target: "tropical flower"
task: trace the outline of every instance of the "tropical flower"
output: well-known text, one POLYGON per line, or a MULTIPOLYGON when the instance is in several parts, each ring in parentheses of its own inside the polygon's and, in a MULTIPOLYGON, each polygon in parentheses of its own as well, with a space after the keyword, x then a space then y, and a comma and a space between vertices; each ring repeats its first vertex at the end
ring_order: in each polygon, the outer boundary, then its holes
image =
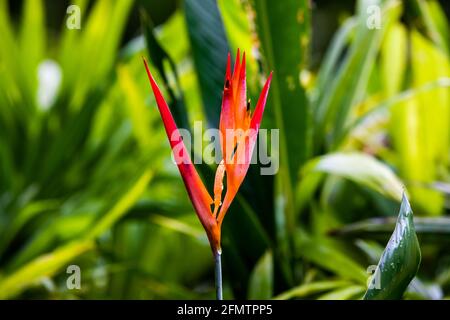
POLYGON ((150 82, 175 159, 189 196, 195 210, 207 234, 214 255, 221 253, 221 227, 223 219, 228 210, 242 183, 248 170, 265 106, 272 75, 270 74, 264 86, 257 103, 253 115, 250 109, 250 103, 246 97, 246 69, 245 51, 240 62, 240 54, 238 49, 236 61, 232 75, 231 72, 230 53, 228 57, 219 128, 221 133, 220 139, 223 158, 217 167, 214 185, 214 199, 210 195, 195 168, 187 151, 169 108, 144 59, 144 62, 150 82), (223 180, 226 172, 227 189, 222 203, 223 180), (215 206, 213 211, 211 205, 215 206))

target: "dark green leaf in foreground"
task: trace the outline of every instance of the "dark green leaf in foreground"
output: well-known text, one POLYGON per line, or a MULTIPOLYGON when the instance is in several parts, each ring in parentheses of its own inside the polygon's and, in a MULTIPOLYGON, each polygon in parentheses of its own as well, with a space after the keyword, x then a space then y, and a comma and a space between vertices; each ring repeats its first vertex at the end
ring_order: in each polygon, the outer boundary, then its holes
POLYGON ((367 300, 376 299, 400 299, 411 281, 417 273, 421 259, 421 253, 415 230, 412 211, 406 195, 403 195, 402 202, 396 226, 394 231, 384 251, 373 276, 370 282, 369 288, 363 298, 367 300))
POLYGON ((209 126, 214 127, 218 127, 222 95, 222 91, 224 83, 224 78, 227 60, 227 53, 230 51, 221 16, 216 1, 212 0, 199 1, 187 0, 184 3, 184 7, 191 47, 199 81, 205 113, 209 126))

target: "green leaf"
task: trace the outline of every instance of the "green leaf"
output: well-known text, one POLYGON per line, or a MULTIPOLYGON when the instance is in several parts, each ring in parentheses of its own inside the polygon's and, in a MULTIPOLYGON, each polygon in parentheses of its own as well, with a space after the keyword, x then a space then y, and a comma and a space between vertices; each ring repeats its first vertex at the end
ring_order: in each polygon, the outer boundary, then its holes
POLYGON ((130 188, 114 205, 111 209, 106 212, 94 225, 90 231, 86 235, 86 239, 92 239, 97 237, 107 230, 131 208, 145 190, 154 173, 152 169, 146 169, 133 185, 130 188))
MULTIPOLYGON (((300 75, 306 64, 306 59, 310 38, 310 9, 308 0, 288 0, 282 1, 259 0, 252 2, 254 20, 262 51, 265 72, 274 71, 267 106, 267 112, 273 116, 272 128, 279 130, 279 152, 278 156, 280 160, 279 168, 275 181, 275 210, 276 232, 280 253, 284 261, 289 262, 292 250, 295 220, 294 185, 300 165, 310 156, 310 109, 304 88, 300 82, 300 75), (279 45, 280 39, 283 39, 283 45, 279 45)), ((285 273, 292 285, 294 281, 293 275, 289 268, 284 265, 285 273)))
POLYGON ((328 281, 320 281, 309 283, 303 284, 299 286, 293 288, 273 298, 276 300, 286 300, 294 298, 302 298, 307 297, 320 292, 349 286, 352 283, 347 281, 341 280, 332 280, 328 281))
POLYGON ((46 211, 50 211, 55 210, 59 207, 60 203, 58 201, 50 200, 42 200, 44 201, 31 202, 26 205, 23 209, 17 212, 13 217, 11 221, 5 225, 0 225, 0 231, 2 235, 2 240, 0 243, 0 253, 1 255, 8 246, 10 242, 14 237, 21 229, 27 222, 36 216, 46 211))
POLYGON ((350 40, 350 38, 357 25, 357 19, 353 17, 346 20, 336 32, 333 38, 322 62, 317 76, 317 80, 315 86, 311 99, 313 104, 317 103, 324 91, 330 89, 330 81, 332 81, 336 66, 339 64, 339 60, 347 45, 350 40))
MULTIPOLYGON (((320 92, 313 109, 314 110, 315 130, 315 145, 318 152, 323 146, 334 147, 335 139, 339 140, 343 130, 344 130, 355 106, 364 98, 372 69, 372 67, 375 62, 382 38, 391 23, 397 19, 400 13, 401 6, 399 1, 393 0, 362 0, 358 2, 357 9, 358 15, 356 23, 354 39, 351 43, 347 53, 335 73, 329 73, 328 88, 320 92), (367 8, 372 5, 378 5, 381 9, 381 28, 375 28, 371 29, 367 27, 367 8), (323 142, 324 137, 329 139, 323 142), (365 47, 365 51, 360 49, 365 47)), ((326 80, 322 79, 322 83, 326 80)))
MULTIPOLYGON (((268 230, 265 229, 260 218, 262 212, 257 212, 252 208, 244 197, 238 194, 237 198, 233 204, 230 211, 225 218, 222 228, 222 240, 224 269, 229 273, 229 278, 231 281, 235 297, 239 299, 244 299, 248 297, 247 286, 242 284, 248 284, 253 267, 264 253, 267 251, 271 240, 268 235, 268 230)), ((274 263, 282 263, 279 261, 274 261, 274 263)))
POLYGON ((22 19, 20 37, 20 50, 22 54, 21 60, 22 68, 21 68, 23 80, 27 85, 28 92, 26 96, 34 98, 36 94, 37 82, 37 77, 36 77, 38 65, 43 59, 45 48, 46 31, 45 30, 45 8, 41 0, 28 0, 25 1, 22 13, 22 19), (31 51, 30 48, 34 48, 31 51))
POLYGON ((312 160, 304 167, 303 171, 305 176, 319 172, 331 174, 346 178, 356 183, 369 188, 395 200, 400 201, 403 187, 401 182, 388 166, 370 156, 363 153, 352 152, 350 153, 331 153, 321 157, 312 160))
MULTIPOLYGON (((71 109, 78 109, 85 101, 90 90, 97 85, 102 84, 110 72, 114 64, 116 57, 117 49, 120 44, 122 34, 125 29, 125 24, 133 3, 131 0, 119 0, 114 2, 104 1, 98 1, 93 4, 89 15, 82 24, 82 31, 65 29, 65 35, 63 39, 63 45, 60 53, 61 64, 64 74, 62 90, 71 92, 71 97, 69 105, 71 109), (72 54, 77 51, 76 55, 72 54)), ((80 6, 81 12, 85 12, 87 1, 81 0, 76 4, 80 6)))
POLYGON ((251 21, 248 16, 248 9, 249 5, 239 0, 218 0, 218 4, 222 17, 228 41, 233 53, 239 49, 246 52, 246 67, 247 89, 247 96, 253 100, 251 101, 257 101, 261 84, 259 76, 258 56, 255 52, 254 47, 254 35, 251 24, 251 21))
POLYGON ((208 122, 209 126, 214 128, 218 127, 221 107, 222 94, 227 58, 229 48, 221 16, 216 1, 212 0, 199 1, 193 0, 185 0, 184 7, 191 47, 201 90, 204 109, 208 122))
POLYGON ((181 233, 194 238, 204 244, 209 244, 206 235, 204 231, 201 227, 196 224, 195 226, 181 220, 180 218, 176 219, 157 214, 153 214, 148 218, 151 222, 162 227, 181 233))
POLYGON ((361 296, 364 291, 364 287, 356 285, 352 285, 354 286, 350 286, 343 288, 338 289, 323 295, 318 298, 320 300, 342 300, 355 299, 361 296))
POLYGON ((400 299, 417 272, 421 261, 421 254, 419 245, 415 230, 412 210, 405 194, 403 197, 397 222, 395 229, 386 247, 370 282, 370 285, 363 298, 369 300, 376 299, 400 299))
POLYGON ((0 299, 4 299, 13 297, 21 292, 28 287, 34 284, 37 284, 39 280, 52 275, 75 258, 80 255, 93 248, 93 241, 76 241, 65 245, 52 252, 39 257, 22 267, 12 274, 0 280, 0 299))
MULTIPOLYGON (((79 153, 79 149, 85 144, 95 120, 95 116, 101 101, 105 96, 104 90, 98 90, 87 96, 86 103, 82 105, 78 111, 72 115, 71 121, 64 127, 64 134, 55 135, 50 142, 44 134, 39 142, 42 148, 47 148, 46 154, 40 155, 44 158, 43 163, 34 163, 35 166, 40 165, 40 171, 30 173, 39 176, 44 189, 49 190, 53 188, 58 188, 57 183, 59 180, 55 179, 56 173, 60 171, 67 161, 79 153)), ((49 122, 54 119, 49 116, 45 120, 49 122)), ((108 83, 109 86, 109 81, 103 80, 108 83)))
POLYGON ((248 299, 258 300, 269 299, 272 297, 273 291, 273 257, 271 252, 267 251, 260 259, 257 263, 250 277, 248 299))
MULTIPOLYGON (((330 231, 330 234, 337 236, 354 239, 358 238, 369 239, 386 240, 389 236, 396 223, 396 218, 392 217, 379 217, 365 220, 350 224, 338 229, 330 231)), ((416 234, 424 241, 428 241, 444 243, 448 243, 450 232, 450 218, 446 217, 432 217, 428 218, 422 217, 415 217, 413 218, 416 234)))
POLYGON ((360 127, 365 125, 366 122, 370 122, 375 116, 380 114, 387 113, 387 111, 392 111, 391 109, 397 104, 411 100, 419 98, 424 93, 439 89, 446 89, 450 87, 450 78, 442 77, 432 81, 426 83, 426 84, 403 91, 396 94, 381 102, 366 112, 361 115, 348 125, 342 138, 344 138, 353 131, 360 127))
POLYGON ((384 90, 387 97, 389 97, 397 93, 401 88, 405 73, 407 58, 407 32, 405 27, 400 22, 395 23, 389 28, 381 48, 380 69, 384 90))
MULTIPOLYGON (((30 286, 43 277, 51 276, 57 272, 60 268, 74 259, 81 254, 93 247, 93 240, 101 235, 106 230, 110 228, 119 219, 124 215, 127 211, 138 199, 146 187, 153 174, 151 170, 147 169, 123 196, 120 197, 111 209, 106 212, 99 220, 94 223, 90 230, 78 239, 60 246, 51 253, 44 254, 39 256, 14 272, 6 276, 0 283, 0 298, 14 296, 30 286)), ((53 234, 48 232, 40 234, 44 236, 40 237, 41 241, 47 241, 47 236, 52 238, 53 234)), ((60 219, 56 221, 60 226, 64 221, 60 219)), ((37 242, 32 242, 32 245, 41 245, 37 242)), ((69 232, 60 231, 64 234, 69 232)))
POLYGON ((144 31, 146 43, 150 57, 150 61, 158 70, 163 80, 163 84, 167 90, 170 100, 171 112, 179 128, 189 128, 189 120, 182 96, 182 90, 178 75, 176 66, 174 61, 159 43, 155 36, 153 24, 147 15, 142 10, 141 15, 141 19, 144 31), (175 80, 175 89, 181 96, 176 96, 175 92, 169 85, 168 76, 173 76, 175 80), (164 62, 166 62, 170 68, 166 73, 164 68, 164 62))
POLYGON ((449 53, 448 26, 448 24, 444 24, 442 23, 445 18, 445 14, 437 1, 432 1, 417 0, 413 1, 417 4, 420 13, 420 17, 425 25, 426 30, 428 35, 436 45, 438 45, 443 52, 447 54, 449 53))
POLYGON ((450 159, 448 155, 450 114, 449 101, 448 79, 450 75, 450 65, 448 61, 448 57, 435 47, 433 43, 422 36, 416 30, 410 33, 411 56, 410 61, 410 81, 413 88, 422 88, 432 82, 439 82, 442 87, 438 87, 434 90, 421 90, 420 94, 411 99, 394 105, 390 111, 389 133, 392 138, 393 149, 396 154, 396 164, 400 176, 410 184, 408 189, 417 212, 421 214, 438 215, 442 213, 444 202, 444 197, 436 191, 422 186, 432 183, 441 177, 441 168, 447 166, 450 159), (429 104, 436 105, 430 109, 429 104))
POLYGON ((151 115, 149 109, 146 108, 144 103, 145 99, 131 73, 130 68, 124 65, 120 65, 117 67, 118 81, 119 85, 123 92, 125 100, 125 105, 126 107, 133 125, 133 132, 142 149, 144 150, 152 144, 154 137, 150 128, 151 122, 150 123, 151 115))
POLYGON ((367 280, 367 274, 364 269, 364 268, 333 246, 318 238, 307 238, 298 237, 297 249, 299 255, 305 259, 310 261, 317 265, 342 277, 349 280, 353 280, 361 284, 365 284, 367 280))
POLYGON ((289 177, 296 177, 299 166, 308 158, 310 145, 309 136, 309 125, 310 111, 305 91, 300 82, 300 75, 307 62, 307 50, 310 39, 310 10, 308 2, 304 0, 298 1, 294 0, 278 1, 261 0, 252 2, 256 16, 255 22, 262 47, 263 60, 266 72, 273 71, 273 78, 270 91, 268 106, 275 117, 274 127, 280 129, 280 154, 281 166, 285 166, 289 177), (283 39, 283 45, 279 45, 279 40, 283 39))

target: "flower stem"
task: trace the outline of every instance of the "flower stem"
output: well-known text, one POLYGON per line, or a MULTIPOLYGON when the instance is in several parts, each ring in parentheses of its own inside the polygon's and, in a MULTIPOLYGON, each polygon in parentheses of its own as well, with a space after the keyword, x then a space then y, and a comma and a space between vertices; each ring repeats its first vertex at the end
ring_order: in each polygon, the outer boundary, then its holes
POLYGON ((215 262, 215 280, 216 292, 216 296, 217 300, 223 300, 222 285, 222 273, 221 256, 221 252, 217 252, 214 254, 215 262))

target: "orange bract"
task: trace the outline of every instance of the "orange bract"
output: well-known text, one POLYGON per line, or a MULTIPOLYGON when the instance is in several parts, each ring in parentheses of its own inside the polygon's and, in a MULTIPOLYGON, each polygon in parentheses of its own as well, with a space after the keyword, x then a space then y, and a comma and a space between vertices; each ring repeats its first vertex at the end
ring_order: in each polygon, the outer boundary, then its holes
POLYGON ((197 172, 185 147, 169 108, 150 72, 144 58, 144 62, 150 82, 172 150, 176 147, 182 151, 174 155, 177 165, 194 208, 207 234, 213 253, 220 252, 221 223, 247 173, 255 144, 265 105, 272 75, 269 76, 258 100, 252 117, 246 99, 246 89, 245 52, 240 62, 240 55, 238 50, 234 71, 231 76, 230 55, 228 56, 219 129, 221 133, 221 146, 223 158, 217 168, 214 186, 214 198, 211 197, 197 172), (224 200, 222 203, 223 179, 226 172, 227 188, 224 200), (211 205, 215 206, 212 212, 211 205))

